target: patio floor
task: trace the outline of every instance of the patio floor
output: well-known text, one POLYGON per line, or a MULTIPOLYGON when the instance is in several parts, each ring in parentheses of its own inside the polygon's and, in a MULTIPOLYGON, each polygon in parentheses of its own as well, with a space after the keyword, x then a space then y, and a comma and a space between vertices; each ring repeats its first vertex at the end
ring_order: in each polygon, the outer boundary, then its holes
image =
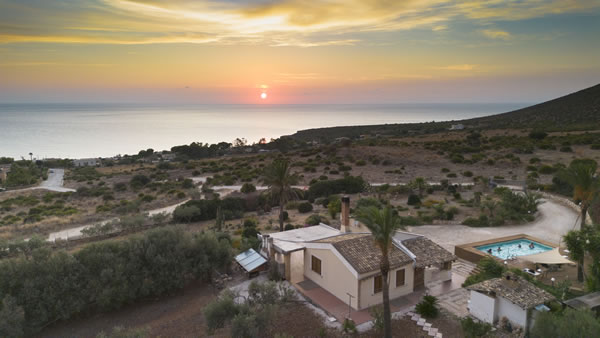
MULTIPOLYGON (((373 319, 367 308, 359 311, 352 309, 345 303, 312 281, 305 278, 305 280, 294 285, 310 302, 319 307, 342 323, 350 311, 350 318, 358 325, 369 321, 373 319)), ((425 289, 423 289, 395 299, 390 302, 392 313, 407 310, 419 302, 425 293, 425 289)))

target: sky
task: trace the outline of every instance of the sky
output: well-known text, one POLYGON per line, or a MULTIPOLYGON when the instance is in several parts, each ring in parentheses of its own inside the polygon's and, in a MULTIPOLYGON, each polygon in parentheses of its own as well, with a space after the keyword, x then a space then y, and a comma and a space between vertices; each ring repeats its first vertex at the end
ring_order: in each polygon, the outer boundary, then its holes
POLYGON ((193 0, 0 0, 0 103, 21 102, 139 102, 162 103, 244 103, 267 104, 342 103, 485 102, 540 102, 600 83, 600 0, 462 1, 430 0, 238 0, 215 1, 193 0))

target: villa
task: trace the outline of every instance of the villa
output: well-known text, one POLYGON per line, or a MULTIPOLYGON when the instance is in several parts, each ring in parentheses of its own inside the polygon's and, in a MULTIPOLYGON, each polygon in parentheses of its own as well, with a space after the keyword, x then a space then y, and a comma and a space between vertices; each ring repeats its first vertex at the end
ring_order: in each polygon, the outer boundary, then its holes
MULTIPOLYGON (((264 254, 272 259, 277 264, 285 279, 293 283, 309 281, 328 292, 355 310, 361 310, 382 303, 382 293, 383 284, 380 268, 381 253, 372 236, 365 228, 356 222, 350 226, 348 197, 342 200, 342 226, 339 230, 324 224, 271 234, 262 236, 264 254)), ((449 281, 452 277, 451 269, 455 256, 440 246, 423 236, 399 231, 394 236, 389 255, 390 265, 389 283, 391 300, 424 289, 426 284, 435 281, 449 281)))

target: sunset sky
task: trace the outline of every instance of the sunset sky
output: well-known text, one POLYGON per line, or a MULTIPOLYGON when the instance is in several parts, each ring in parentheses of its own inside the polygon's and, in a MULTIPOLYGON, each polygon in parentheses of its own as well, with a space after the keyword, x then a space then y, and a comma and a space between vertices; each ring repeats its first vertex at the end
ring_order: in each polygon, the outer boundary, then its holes
POLYGON ((536 102, 562 95, 600 82, 600 0, 517 1, 369 0, 260 0, 256 1, 146 0, 0 0, 0 102, 141 102, 230 103, 385 103, 408 102, 536 102))

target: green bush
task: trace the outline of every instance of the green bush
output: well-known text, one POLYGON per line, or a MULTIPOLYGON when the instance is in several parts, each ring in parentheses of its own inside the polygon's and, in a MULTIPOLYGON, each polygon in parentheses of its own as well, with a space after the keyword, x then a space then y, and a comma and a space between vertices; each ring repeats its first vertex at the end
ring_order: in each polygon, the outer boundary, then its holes
POLYGON ((461 320, 461 325, 466 338, 476 338, 487 337, 491 332, 492 328, 491 324, 482 322, 478 322, 474 321, 471 317, 466 317, 461 320))
POLYGON ((312 214, 314 215, 310 215, 305 221, 305 224, 310 225, 312 226, 317 225, 322 222, 324 223, 328 221, 321 216, 317 214, 312 214))
POLYGON ((409 205, 419 205, 421 204, 421 200, 418 195, 414 194, 410 194, 412 195, 409 195, 407 203, 409 205))
POLYGON ((74 316, 98 310, 104 311, 118 308, 141 298, 154 297, 182 288, 192 279, 210 280, 213 270, 225 268, 229 265, 231 257, 229 245, 225 242, 219 242, 211 235, 191 235, 178 228, 170 227, 152 230, 143 235, 133 236, 125 240, 101 242, 89 245, 73 253, 61 251, 53 252, 43 247, 35 250, 29 258, 19 257, 0 261, 0 295, 13 297, 16 301, 15 307, 23 310, 25 320, 22 328, 26 335, 31 335, 48 324, 60 320, 66 320, 74 316), (14 283, 14 281, 28 281, 25 283, 14 283))
POLYGON ((557 313, 553 312, 543 312, 539 313, 534 325, 530 332, 531 338, 560 337, 598 337, 600 333, 600 324, 593 312, 586 310, 576 310, 567 308, 562 312, 557 313))
POLYGON ((420 303, 416 304, 415 311, 423 317, 428 318, 434 318, 438 316, 439 311, 437 307, 437 298, 433 296, 429 295, 425 295, 420 303))
POLYGON ((134 189, 139 189, 145 186, 151 182, 150 178, 142 174, 138 174, 134 176, 133 176, 131 180, 130 181, 130 186, 134 189))
POLYGON ((251 193, 256 191, 256 187, 253 184, 249 183, 244 183, 242 186, 240 191, 243 193, 251 193))
POLYGON ((313 198, 324 197, 331 195, 344 193, 349 194, 364 192, 368 184, 361 176, 348 176, 341 179, 322 181, 318 181, 310 185, 308 191, 308 195, 313 198))
POLYGON ((303 202, 298 205, 298 209, 297 210, 301 213, 305 213, 309 212, 313 210, 313 206, 311 203, 307 202, 303 202))
POLYGON ((480 272, 469 276, 462 285, 464 287, 478 283, 482 281, 494 278, 501 277, 505 270, 506 270, 504 266, 493 257, 486 256, 479 261, 478 266, 480 272))

